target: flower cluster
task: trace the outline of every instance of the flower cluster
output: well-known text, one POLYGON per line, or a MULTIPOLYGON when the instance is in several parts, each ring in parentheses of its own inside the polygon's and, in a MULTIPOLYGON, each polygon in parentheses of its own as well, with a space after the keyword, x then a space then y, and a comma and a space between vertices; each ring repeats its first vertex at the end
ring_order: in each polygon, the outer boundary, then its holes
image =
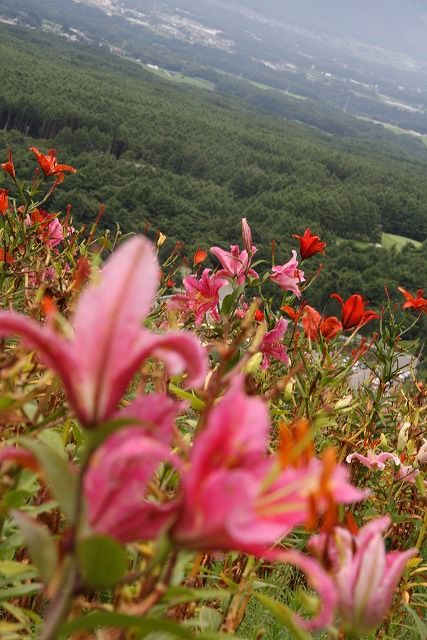
MULTIPOLYGON (((247 218, 242 219, 242 243, 225 250, 214 245, 209 253, 220 263, 201 267, 210 256, 203 248, 195 251, 192 274, 186 261, 180 266, 176 248, 161 268, 157 254, 167 238, 158 232, 156 245, 141 235, 121 240, 104 262, 100 257, 108 243, 95 240, 96 224, 88 236, 75 230, 70 219, 44 209, 49 196, 73 167, 58 163, 53 149, 45 155, 32 146, 43 175, 33 191, 38 195, 17 205, 7 189, 0 190, 0 232, 4 247, 1 257, 8 302, 0 312, 0 336, 4 344, 0 417, 5 428, 0 447, 1 506, 14 577, 23 558, 25 584, 11 591, 16 612, 16 597, 33 597, 35 609, 44 595, 50 602, 40 636, 52 640, 79 625, 87 609, 100 607, 108 625, 181 634, 181 620, 203 628, 194 615, 198 597, 220 615, 218 600, 229 599, 221 618, 224 631, 236 632, 251 597, 270 608, 296 637, 309 637, 308 632, 326 627, 338 636, 357 637, 377 629, 390 614, 402 575, 406 601, 417 603, 419 551, 427 532, 423 508, 426 492, 427 445, 422 429, 426 392, 422 383, 405 387, 399 382, 401 337, 406 331, 391 314, 387 330, 377 339, 358 338, 358 332, 385 315, 369 309, 362 294, 331 295, 341 306, 340 317, 333 315, 333 301, 320 312, 308 303, 307 293, 320 271, 311 271, 309 260, 327 246, 307 228, 288 261, 263 267, 247 218), (315 608, 310 600, 311 617, 300 617, 258 589, 268 571, 281 573, 285 564, 302 571, 319 598, 315 608), (87 594, 114 589, 107 605, 87 594), (372 372, 366 384, 357 377, 372 372), (70 611, 75 619, 63 627, 70 611), (29 551, 21 552, 22 535, 29 551)), ((405 309, 426 312, 422 290, 414 296, 402 288, 405 309)), ((11 151, 2 168, 21 193, 11 151)))

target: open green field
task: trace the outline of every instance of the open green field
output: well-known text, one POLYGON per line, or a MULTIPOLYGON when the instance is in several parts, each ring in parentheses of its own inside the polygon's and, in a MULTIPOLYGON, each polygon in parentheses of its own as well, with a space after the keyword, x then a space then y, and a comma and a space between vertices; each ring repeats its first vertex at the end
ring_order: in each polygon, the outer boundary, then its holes
POLYGON ((398 249, 402 248, 409 242, 417 248, 421 246, 421 242, 402 236, 388 233, 382 233, 382 247, 389 248, 394 246, 398 249))
MULTIPOLYGON (((399 235, 387 233, 382 233, 381 247, 388 249, 392 247, 395 247, 400 250, 409 242, 417 248, 420 247, 422 243, 407 237, 399 235)), ((361 240, 352 239, 353 244, 360 248, 365 248, 375 246, 380 246, 373 243, 361 240)), ((339 238, 338 243, 349 239, 339 238)))
POLYGON ((214 90, 214 84, 209 81, 202 78, 194 77, 187 76, 180 72, 174 72, 161 68, 153 68, 153 66, 149 66, 144 64, 144 68, 148 71, 166 80, 172 81, 174 82, 188 84, 200 88, 210 90, 214 90))

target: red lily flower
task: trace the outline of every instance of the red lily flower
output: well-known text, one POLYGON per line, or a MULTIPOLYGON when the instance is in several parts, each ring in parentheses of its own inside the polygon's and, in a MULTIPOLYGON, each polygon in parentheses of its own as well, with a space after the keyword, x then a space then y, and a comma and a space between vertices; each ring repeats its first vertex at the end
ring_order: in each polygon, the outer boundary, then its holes
POLYGON ((4 262, 7 264, 12 264, 14 261, 14 259, 12 255, 0 248, 0 262, 4 262))
POLYGON ((77 170, 73 167, 69 165, 61 164, 57 164, 56 151, 53 149, 49 149, 46 155, 41 153, 37 148, 32 146, 30 149, 36 156, 38 162, 46 177, 64 173, 66 172, 76 173, 77 170))
POLYGON ((10 148, 8 156, 8 161, 4 163, 1 163, 1 168, 13 178, 15 178, 15 170, 12 155, 12 151, 10 148))
POLYGON ((208 255, 206 251, 199 248, 195 253, 193 257, 193 266, 196 266, 200 264, 206 260, 207 256, 208 255))
POLYGON ((344 302, 341 296, 336 293, 332 293, 330 297, 335 299, 342 305, 342 314, 341 319, 342 325, 345 330, 349 330, 359 328, 371 321, 380 317, 378 314, 370 310, 365 310, 365 302, 363 297, 359 294, 353 294, 344 302))
POLYGON ((262 310, 258 309, 257 309, 255 313, 255 320, 258 322, 262 322, 264 319, 264 314, 262 310))
POLYGON ((424 295, 424 290, 420 289, 417 291, 416 296, 413 295, 402 287, 398 287, 398 290, 403 294, 407 301, 403 305, 403 309, 407 308, 411 308, 420 311, 425 311, 427 314, 427 299, 423 297, 424 295))
POLYGON ((312 234, 310 228, 305 229, 304 236, 300 236, 294 233, 293 237, 299 240, 300 246, 300 254, 302 260, 307 259, 318 253, 325 253, 324 250, 326 243, 321 241, 320 240, 319 236, 312 234))
POLYGON ((301 317, 304 309, 304 303, 302 303, 302 306, 297 310, 294 309, 288 305, 284 305, 279 309, 288 315, 294 323, 297 323, 301 317))
POLYGON ((322 317, 318 311, 307 304, 304 308, 302 323, 306 334, 309 339, 316 342, 321 336, 328 340, 334 338, 343 328, 342 323, 334 316, 322 317))
POLYGON ((3 189, 0 189, 0 214, 4 216, 5 216, 8 208, 8 191, 9 190, 1 188, 3 189))
POLYGON ((337 335, 343 328, 342 324, 337 317, 333 316, 329 316, 322 319, 320 325, 320 332, 323 337, 327 340, 331 339, 337 335))

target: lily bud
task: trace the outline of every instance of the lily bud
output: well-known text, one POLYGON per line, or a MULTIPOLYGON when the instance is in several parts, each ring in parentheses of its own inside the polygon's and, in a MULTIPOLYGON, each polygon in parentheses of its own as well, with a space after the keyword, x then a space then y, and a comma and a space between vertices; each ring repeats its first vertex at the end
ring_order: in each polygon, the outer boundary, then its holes
POLYGON ((426 464, 427 464, 427 440, 423 438, 423 443, 419 450, 418 451, 416 458, 416 462, 421 465, 426 464))
POLYGON ((405 450, 406 447, 408 442, 409 437, 408 433, 410 426, 410 422, 406 422, 401 426, 398 437, 397 450, 400 453, 405 450))
POLYGON ((250 375, 254 375, 259 371, 263 357, 262 353, 258 352, 251 356, 251 357, 246 364, 244 368, 244 373, 250 375))
POLYGON ((242 236, 244 249, 248 252, 249 255, 252 255, 253 252, 252 247, 252 235, 250 227, 247 221, 246 217, 245 217, 243 218, 242 219, 242 236))
POLYGON ((158 236, 156 243, 157 248, 160 248, 165 242, 167 238, 168 237, 159 231, 158 236))

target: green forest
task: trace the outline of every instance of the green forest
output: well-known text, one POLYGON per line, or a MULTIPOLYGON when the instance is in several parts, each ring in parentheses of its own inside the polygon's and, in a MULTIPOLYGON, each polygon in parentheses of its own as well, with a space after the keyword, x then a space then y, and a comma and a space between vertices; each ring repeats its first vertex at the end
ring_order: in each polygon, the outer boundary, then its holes
POLYGON ((242 100, 237 90, 227 95, 162 80, 139 65, 90 46, 73 46, 58 37, 15 27, 0 26, 2 77, 0 97, 0 124, 4 154, 12 146, 19 164, 31 168, 33 160, 25 150, 32 143, 44 150, 55 146, 60 161, 75 165, 79 173, 68 178, 54 200, 54 209, 63 210, 70 203, 76 221, 89 224, 95 217, 101 202, 107 206, 103 224, 112 228, 118 223, 124 232, 160 229, 169 238, 165 250, 178 240, 184 242, 189 256, 199 246, 205 249, 220 242, 224 246, 238 239, 240 218, 246 215, 254 232, 254 241, 265 254, 274 238, 277 248, 277 261, 288 259, 291 246, 288 240, 292 233, 301 233, 308 225, 328 243, 327 255, 328 267, 310 291, 310 302, 318 307, 333 307, 328 294, 338 290, 344 297, 357 291, 365 295, 373 306, 379 307, 385 302, 385 285, 396 300, 401 298, 395 289, 399 285, 413 291, 427 284, 427 149, 405 137, 376 134, 381 128, 369 124, 373 135, 355 136, 351 126, 337 135, 272 114, 254 100, 242 100), (398 245, 380 246, 385 234, 397 234, 409 240, 398 245))

